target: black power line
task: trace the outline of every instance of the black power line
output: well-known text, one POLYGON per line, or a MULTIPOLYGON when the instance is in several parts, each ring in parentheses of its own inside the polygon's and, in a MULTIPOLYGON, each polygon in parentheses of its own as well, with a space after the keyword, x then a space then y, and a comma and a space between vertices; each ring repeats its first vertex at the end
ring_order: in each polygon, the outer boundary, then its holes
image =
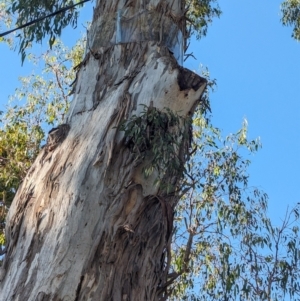
POLYGON ((86 2, 90 1, 92 0, 84 0, 74 4, 70 5, 60 9, 57 11, 45 16, 39 18, 31 21, 18 27, 8 31, 1 33, 0 32, 0 37, 6 36, 7 35, 15 31, 26 27, 41 21, 49 17, 51 17, 63 12, 64 12, 78 5, 82 4, 86 2))

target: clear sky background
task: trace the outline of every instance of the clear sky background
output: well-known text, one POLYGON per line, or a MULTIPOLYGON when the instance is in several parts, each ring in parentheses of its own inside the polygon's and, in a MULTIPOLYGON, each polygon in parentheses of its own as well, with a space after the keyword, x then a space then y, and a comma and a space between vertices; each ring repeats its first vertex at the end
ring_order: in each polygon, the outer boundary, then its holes
POLYGON ((269 212, 274 221, 279 222, 284 215, 287 206, 292 207, 295 203, 300 202, 300 139, 300 43, 291 38, 291 28, 283 27, 280 22, 280 0, 265 1, 259 0, 219 0, 220 5, 223 11, 221 18, 213 23, 206 38, 194 44, 192 50, 198 59, 196 65, 201 63, 209 68, 212 77, 217 79, 218 88, 212 96, 212 108, 215 125, 223 129, 224 134, 236 131, 241 125, 243 117, 247 118, 249 125, 249 136, 254 138, 260 135, 263 149, 251 158, 252 163, 250 170, 251 184, 259 187, 269 194, 269 212))
MULTIPOLYGON (((208 36, 200 41, 193 40, 189 52, 193 52, 197 60, 191 59, 184 64, 187 68, 198 71, 201 63, 210 69, 211 77, 217 79, 217 89, 211 96, 214 125, 222 129, 224 135, 237 131, 241 126, 243 118, 247 118, 249 125, 249 136, 253 138, 260 136, 263 147, 255 156, 251 156, 252 164, 250 168, 251 179, 250 184, 264 190, 269 196, 269 212, 272 219, 277 223, 284 216, 287 206, 292 207, 295 203, 300 202, 300 143, 299 139, 300 127, 300 44, 291 38, 291 28, 284 28, 280 22, 280 0, 218 0, 223 13, 220 19, 216 19, 208 31, 208 36)), ((21 68, 21 61, 17 52, 11 52, 6 45, 0 44, 0 110, 4 110, 8 100, 8 95, 14 94, 14 90, 18 85, 18 76, 29 75, 33 66, 27 63, 21 68)), ((76 31, 69 29, 64 33, 62 39, 67 45, 71 46, 85 29, 82 24, 90 19, 93 4, 88 4, 83 12, 76 31)), ((35 46, 36 52, 43 51, 41 46, 35 46)), ((46 47, 46 41, 43 46, 46 47)))

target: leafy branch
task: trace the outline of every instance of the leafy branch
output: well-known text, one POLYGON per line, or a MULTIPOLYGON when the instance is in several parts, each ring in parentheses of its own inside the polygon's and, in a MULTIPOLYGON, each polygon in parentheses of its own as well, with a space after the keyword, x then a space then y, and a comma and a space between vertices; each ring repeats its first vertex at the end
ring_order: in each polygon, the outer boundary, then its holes
MULTIPOLYGON (((164 176, 171 177, 181 178, 186 172, 184 161, 180 156, 180 148, 191 139, 191 133, 189 130, 190 119, 181 117, 166 107, 163 112, 153 107, 144 106, 142 113, 138 116, 134 115, 128 120, 123 121, 120 126, 120 131, 124 132, 126 146, 136 155, 135 161, 144 162, 143 173, 146 178, 150 176, 155 170, 158 172, 158 178, 155 183, 161 182, 164 176)), ((169 183, 168 190, 173 188, 174 183, 169 183)))

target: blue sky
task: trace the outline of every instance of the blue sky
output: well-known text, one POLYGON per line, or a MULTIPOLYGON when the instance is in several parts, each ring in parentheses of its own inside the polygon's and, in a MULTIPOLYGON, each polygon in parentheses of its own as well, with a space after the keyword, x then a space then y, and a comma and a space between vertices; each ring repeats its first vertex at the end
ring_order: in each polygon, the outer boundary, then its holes
MULTIPOLYGON (((198 60, 190 60, 184 65, 190 69, 198 71, 201 63, 210 69, 211 77, 217 79, 218 87, 211 97, 214 124, 223 130, 224 135, 237 131, 241 126, 243 118, 247 118, 249 125, 249 136, 253 138, 260 136, 264 147, 255 156, 251 156, 252 164, 250 168, 251 180, 251 185, 257 186, 269 194, 269 214, 275 222, 279 222, 284 215, 287 206, 292 207, 295 203, 300 202, 300 183, 299 179, 300 161, 300 143, 299 139, 300 125, 300 103, 299 99, 300 85, 300 44, 291 38, 291 28, 284 28, 280 22, 280 1, 244 0, 218 0, 223 13, 220 19, 216 19, 209 29, 207 37, 198 42, 193 39, 189 52, 193 52, 198 60)), ((20 58, 17 52, 12 52, 4 45, 0 45, 0 87, 1 91, 0 110, 3 110, 9 95, 14 93, 14 89, 18 86, 17 76, 30 74, 32 67, 26 63, 22 68, 20 58)), ((74 43, 80 32, 86 30, 80 25, 91 16, 91 5, 87 5, 75 34, 72 30, 67 30, 63 36, 63 41, 70 46, 74 43)), ((42 47, 36 45, 36 51, 41 51, 42 47)))
POLYGON ((198 59, 196 64, 201 63, 209 68, 212 77, 217 79, 218 87, 216 92, 212 96, 212 107, 215 125, 223 129, 224 134, 235 131, 240 127, 243 117, 247 118, 249 125, 249 136, 254 137, 260 136, 263 146, 262 150, 251 159, 253 163, 250 169, 251 179, 251 184, 262 188, 269 196, 269 213, 276 222, 284 215, 287 206, 291 206, 300 201, 299 189, 300 149, 299 133, 300 129, 300 103, 299 99, 300 85, 300 44, 291 38, 291 28, 285 28, 280 23, 280 1, 276 0, 268 1, 255 0, 231 1, 219 0, 220 5, 223 11, 221 18, 215 21, 210 29, 206 38, 194 44, 192 50, 198 59))

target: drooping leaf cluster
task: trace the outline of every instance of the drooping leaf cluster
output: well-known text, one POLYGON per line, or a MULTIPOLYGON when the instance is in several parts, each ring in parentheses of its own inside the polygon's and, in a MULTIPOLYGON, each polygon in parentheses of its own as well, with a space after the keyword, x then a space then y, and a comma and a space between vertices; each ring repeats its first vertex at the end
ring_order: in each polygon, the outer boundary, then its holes
POLYGON ((77 25, 77 22, 79 11, 77 7, 66 10, 62 10, 66 7, 74 4, 80 1, 74 0, 65 1, 59 0, 46 0, 42 1, 36 0, 19 0, 17 1, 11 1, 11 3, 7 4, 7 12, 11 15, 17 16, 15 26, 17 27, 55 12, 61 10, 62 12, 52 17, 47 18, 38 22, 38 23, 25 27, 17 36, 20 41, 20 48, 19 48, 22 58, 22 62, 24 61, 26 54, 25 49, 33 42, 41 43, 44 38, 47 37, 49 41, 50 49, 54 44, 55 40, 61 35, 62 31, 66 26, 71 25, 74 29, 77 25))
POLYGON ((219 17, 222 13, 217 0, 187 0, 186 3, 187 28, 188 36, 196 35, 197 39, 204 37, 207 33, 208 27, 212 22, 214 18, 219 17))
POLYGON ((296 40, 300 40, 300 1, 298 0, 287 0, 282 3, 281 8, 282 17, 281 20, 284 26, 292 26, 293 28, 292 37, 296 39, 296 40))
MULTIPOLYGON (((189 139, 189 132, 187 126, 190 122, 190 120, 188 120, 171 111, 170 109, 166 108, 162 111, 156 108, 144 106, 142 113, 138 115, 133 115, 129 120, 125 120, 120 126, 120 130, 124 132, 125 142, 128 147, 136 156, 136 160, 142 162, 147 158, 148 161, 143 168, 144 176, 147 178, 156 170, 159 176, 156 180, 156 184, 160 183, 162 174, 168 173, 168 177, 176 176, 180 177, 186 172, 183 159, 179 157, 179 149, 182 145, 182 141, 189 139)), ((170 183, 166 190, 174 189, 170 183)))

